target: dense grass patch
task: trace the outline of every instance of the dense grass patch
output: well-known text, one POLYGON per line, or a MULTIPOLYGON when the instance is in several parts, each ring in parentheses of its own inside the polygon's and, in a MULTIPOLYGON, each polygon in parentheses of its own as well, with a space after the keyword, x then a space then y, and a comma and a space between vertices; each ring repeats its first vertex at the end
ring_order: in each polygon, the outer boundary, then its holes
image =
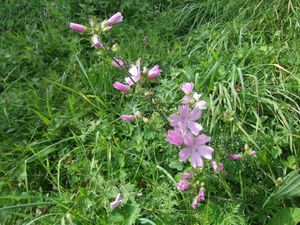
POLYGON ((228 224, 268 224, 274 216, 287 217, 291 225, 299 207, 299 189, 300 103, 299 49, 300 25, 300 4, 296 1, 273 0, 269 1, 236 1, 232 0, 208 1, 133 1, 55 1, 7 1, 2 2, 0 13, 4 17, 1 21, 0 58, 0 177, 0 224, 228 224), (214 174, 208 164, 199 173, 206 189, 206 201, 195 210, 191 208, 191 196, 188 192, 180 193, 176 187, 179 174, 189 168, 188 163, 178 163, 178 150, 165 140, 169 126, 168 115, 175 112, 183 95, 179 88, 183 82, 194 82, 196 91, 203 94, 208 106, 201 119, 205 132, 212 137, 211 146, 215 149, 214 158, 224 164, 224 173, 214 174), (123 96, 112 88, 112 82, 123 79, 121 72, 111 67, 110 59, 94 50, 83 36, 73 33, 68 27, 68 22, 88 23, 88 17, 105 18, 120 10, 124 16, 124 22, 114 28, 110 38, 116 40, 120 45, 122 57, 134 62, 141 56, 144 65, 160 64, 163 74, 150 87, 155 87, 151 98, 123 96), (140 110, 149 122, 131 124, 120 121, 120 114, 133 114, 133 109, 140 110), (249 157, 236 161, 226 158, 229 153, 243 153, 247 147, 257 152, 257 158, 249 157), (108 205, 120 191, 124 196, 124 204, 114 210, 109 209, 108 205), (150 36, 146 42, 143 36, 150 36))

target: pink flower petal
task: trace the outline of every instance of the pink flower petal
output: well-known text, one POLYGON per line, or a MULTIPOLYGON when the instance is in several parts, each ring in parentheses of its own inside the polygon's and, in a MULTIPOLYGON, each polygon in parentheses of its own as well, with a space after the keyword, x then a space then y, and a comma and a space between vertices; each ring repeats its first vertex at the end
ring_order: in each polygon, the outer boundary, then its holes
POLYGON ((185 83, 181 86, 183 87, 181 88, 183 92, 187 95, 191 94, 193 90, 194 86, 194 84, 192 83, 185 83))
POLYGON ((180 105, 178 112, 179 110, 180 117, 183 118, 189 116, 190 112, 190 108, 186 105, 182 105, 181 107, 180 105))
POLYGON ((123 17, 121 13, 119 12, 115 14, 107 20, 107 21, 110 26, 115 24, 118 23, 122 22, 123 21, 123 17))
POLYGON ((167 134, 167 141, 172 144, 176 145, 180 145, 183 144, 183 138, 181 134, 178 130, 169 130, 167 134))
POLYGON ((205 145, 200 145, 202 146, 197 147, 198 152, 200 152, 201 156, 204 158, 208 159, 212 159, 212 154, 214 150, 212 150, 214 149, 210 147, 205 145))
POLYGON ((205 144, 211 140, 211 137, 208 136, 204 134, 199 135, 196 139, 196 141, 195 141, 197 145, 201 145, 205 144))
POLYGON ((184 148, 180 151, 179 156, 179 158, 181 162, 186 160, 190 155, 191 153, 189 148, 184 148))
POLYGON ((190 96, 186 95, 185 95, 182 100, 182 104, 189 104, 192 100, 192 98, 190 96))
POLYGON ((201 130, 203 129, 201 125, 199 123, 195 122, 193 122, 189 121, 187 124, 187 125, 189 129, 194 135, 198 135, 201 130))
POLYGON ((191 157, 191 164, 193 168, 202 167, 203 167, 203 161, 200 155, 194 151, 193 150, 191 157))
POLYGON ((201 116, 201 112, 198 107, 195 107, 191 112, 189 115, 189 120, 195 121, 199 119, 201 116))

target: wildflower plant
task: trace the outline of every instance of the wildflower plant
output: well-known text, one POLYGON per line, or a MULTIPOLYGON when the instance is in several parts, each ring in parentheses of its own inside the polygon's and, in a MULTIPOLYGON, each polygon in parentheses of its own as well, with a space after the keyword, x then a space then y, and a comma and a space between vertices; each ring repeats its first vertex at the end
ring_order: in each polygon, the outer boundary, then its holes
MULTIPOLYGON (((169 144, 177 146, 178 150, 178 162, 183 164, 187 172, 183 172, 178 179, 176 187, 178 191, 189 193, 190 204, 191 208, 196 209, 200 202, 205 202, 205 195, 206 189, 209 190, 205 183, 209 181, 209 173, 216 175, 221 175, 223 168, 223 163, 214 158, 215 149, 210 145, 211 137, 205 134, 204 128, 200 122, 203 114, 207 108, 206 101, 202 100, 202 95, 194 91, 196 85, 191 82, 182 83, 181 90, 184 95, 180 102, 177 112, 170 115, 171 107, 165 105, 162 107, 160 99, 156 98, 155 93, 155 86, 152 85, 153 81, 160 78, 162 71, 159 65, 155 65, 149 68, 143 65, 143 59, 136 56, 137 60, 133 63, 121 57, 119 53, 123 49, 114 41, 114 43, 106 37, 107 33, 112 32, 115 25, 122 22, 123 18, 122 14, 118 12, 108 19, 102 21, 90 20, 89 25, 85 26, 80 24, 70 23, 70 28, 82 34, 86 34, 90 38, 92 47, 101 52, 101 56, 109 57, 110 66, 123 72, 123 77, 119 77, 110 85, 120 92, 122 97, 127 96, 125 100, 137 105, 141 102, 147 102, 148 108, 145 112, 144 109, 135 110, 135 106, 132 107, 131 112, 125 111, 120 116, 120 120, 125 123, 134 123, 138 124, 139 132, 141 132, 141 123, 150 127, 149 120, 159 112, 159 116, 165 120, 163 123, 169 122, 170 129, 164 131, 166 140, 169 144), (205 167, 212 167, 208 172, 204 170, 205 167), (169 113, 169 118, 166 117, 169 113)), ((109 204, 109 208, 113 210, 126 204, 127 200, 122 197, 127 194, 119 192, 109 204)), ((232 154, 227 157, 235 160, 243 157, 243 154, 232 154)), ((248 150, 246 154, 255 156, 255 152, 248 150)), ((160 125, 157 128, 161 130, 168 126, 160 125)), ((147 35, 143 40, 148 41, 149 37, 147 35)), ((141 161, 137 169, 141 166, 141 161)), ((230 191, 227 192, 231 195, 230 191)))

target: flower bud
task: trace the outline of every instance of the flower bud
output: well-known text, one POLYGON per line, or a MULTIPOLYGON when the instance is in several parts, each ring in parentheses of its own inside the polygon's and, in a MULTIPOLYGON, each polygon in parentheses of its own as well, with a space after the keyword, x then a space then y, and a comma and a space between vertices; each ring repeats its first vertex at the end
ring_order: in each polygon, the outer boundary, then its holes
POLYGON ((190 179, 194 177, 194 174, 192 173, 184 172, 181 177, 184 179, 190 179))
POLYGON ((130 122, 134 121, 135 117, 134 115, 123 115, 120 117, 123 121, 128 122, 130 122))
POLYGON ((129 86, 119 82, 115 82, 113 85, 114 88, 121 91, 121 92, 126 93, 128 92, 130 88, 129 87, 129 86))
POLYGON ((240 159, 244 156, 240 154, 231 154, 227 156, 229 157, 228 158, 233 160, 240 159))
POLYGON ((185 190, 189 189, 189 182, 185 180, 182 180, 178 182, 177 185, 178 190, 182 191, 185 190))
POLYGON ((80 24, 74 23, 70 23, 69 26, 72 30, 82 33, 85 32, 86 28, 86 27, 80 24))

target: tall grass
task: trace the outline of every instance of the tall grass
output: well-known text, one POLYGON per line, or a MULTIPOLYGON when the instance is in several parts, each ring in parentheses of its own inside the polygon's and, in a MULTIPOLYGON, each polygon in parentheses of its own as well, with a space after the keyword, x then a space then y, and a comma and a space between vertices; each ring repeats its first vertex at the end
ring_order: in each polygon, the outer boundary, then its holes
POLYGON ((283 179, 290 171, 299 169, 300 123, 299 31, 300 3, 291 0, 253 1, 222 0, 218 1, 118 1, 114 4, 110 1, 59 1, 55 2, 3 1, 0 12, 4 17, 1 22, 0 87, 0 177, 0 224, 265 224, 282 207, 298 207, 296 198, 266 200, 281 184, 283 179), (178 163, 178 151, 165 141, 165 130, 169 127, 164 112, 168 108, 175 111, 180 99, 180 84, 185 81, 195 82, 197 91, 202 93, 208 104, 208 110, 203 117, 205 129, 213 138, 212 145, 215 150, 215 159, 223 161, 226 171, 220 176, 203 177, 207 187, 207 201, 196 210, 191 209, 189 195, 179 194, 174 183, 177 175, 185 166, 178 163), (145 65, 159 63, 165 72, 156 85, 157 113, 150 114, 152 104, 124 100, 112 88, 112 82, 122 74, 111 68, 107 57, 98 55, 84 38, 68 30, 68 21, 87 23, 89 15, 105 18, 120 9, 124 15, 124 24, 114 28, 112 38, 120 41, 123 57, 133 62, 140 56, 145 65), (143 109, 150 123, 131 125, 122 123, 118 118, 123 112, 132 113, 132 108, 143 109), (256 158, 232 162, 225 157, 227 153, 243 152, 246 144, 258 153, 256 158), (120 190, 125 194, 126 205, 114 211, 108 210, 108 204, 120 190), (143 41, 145 35, 149 36, 149 41, 143 41))

